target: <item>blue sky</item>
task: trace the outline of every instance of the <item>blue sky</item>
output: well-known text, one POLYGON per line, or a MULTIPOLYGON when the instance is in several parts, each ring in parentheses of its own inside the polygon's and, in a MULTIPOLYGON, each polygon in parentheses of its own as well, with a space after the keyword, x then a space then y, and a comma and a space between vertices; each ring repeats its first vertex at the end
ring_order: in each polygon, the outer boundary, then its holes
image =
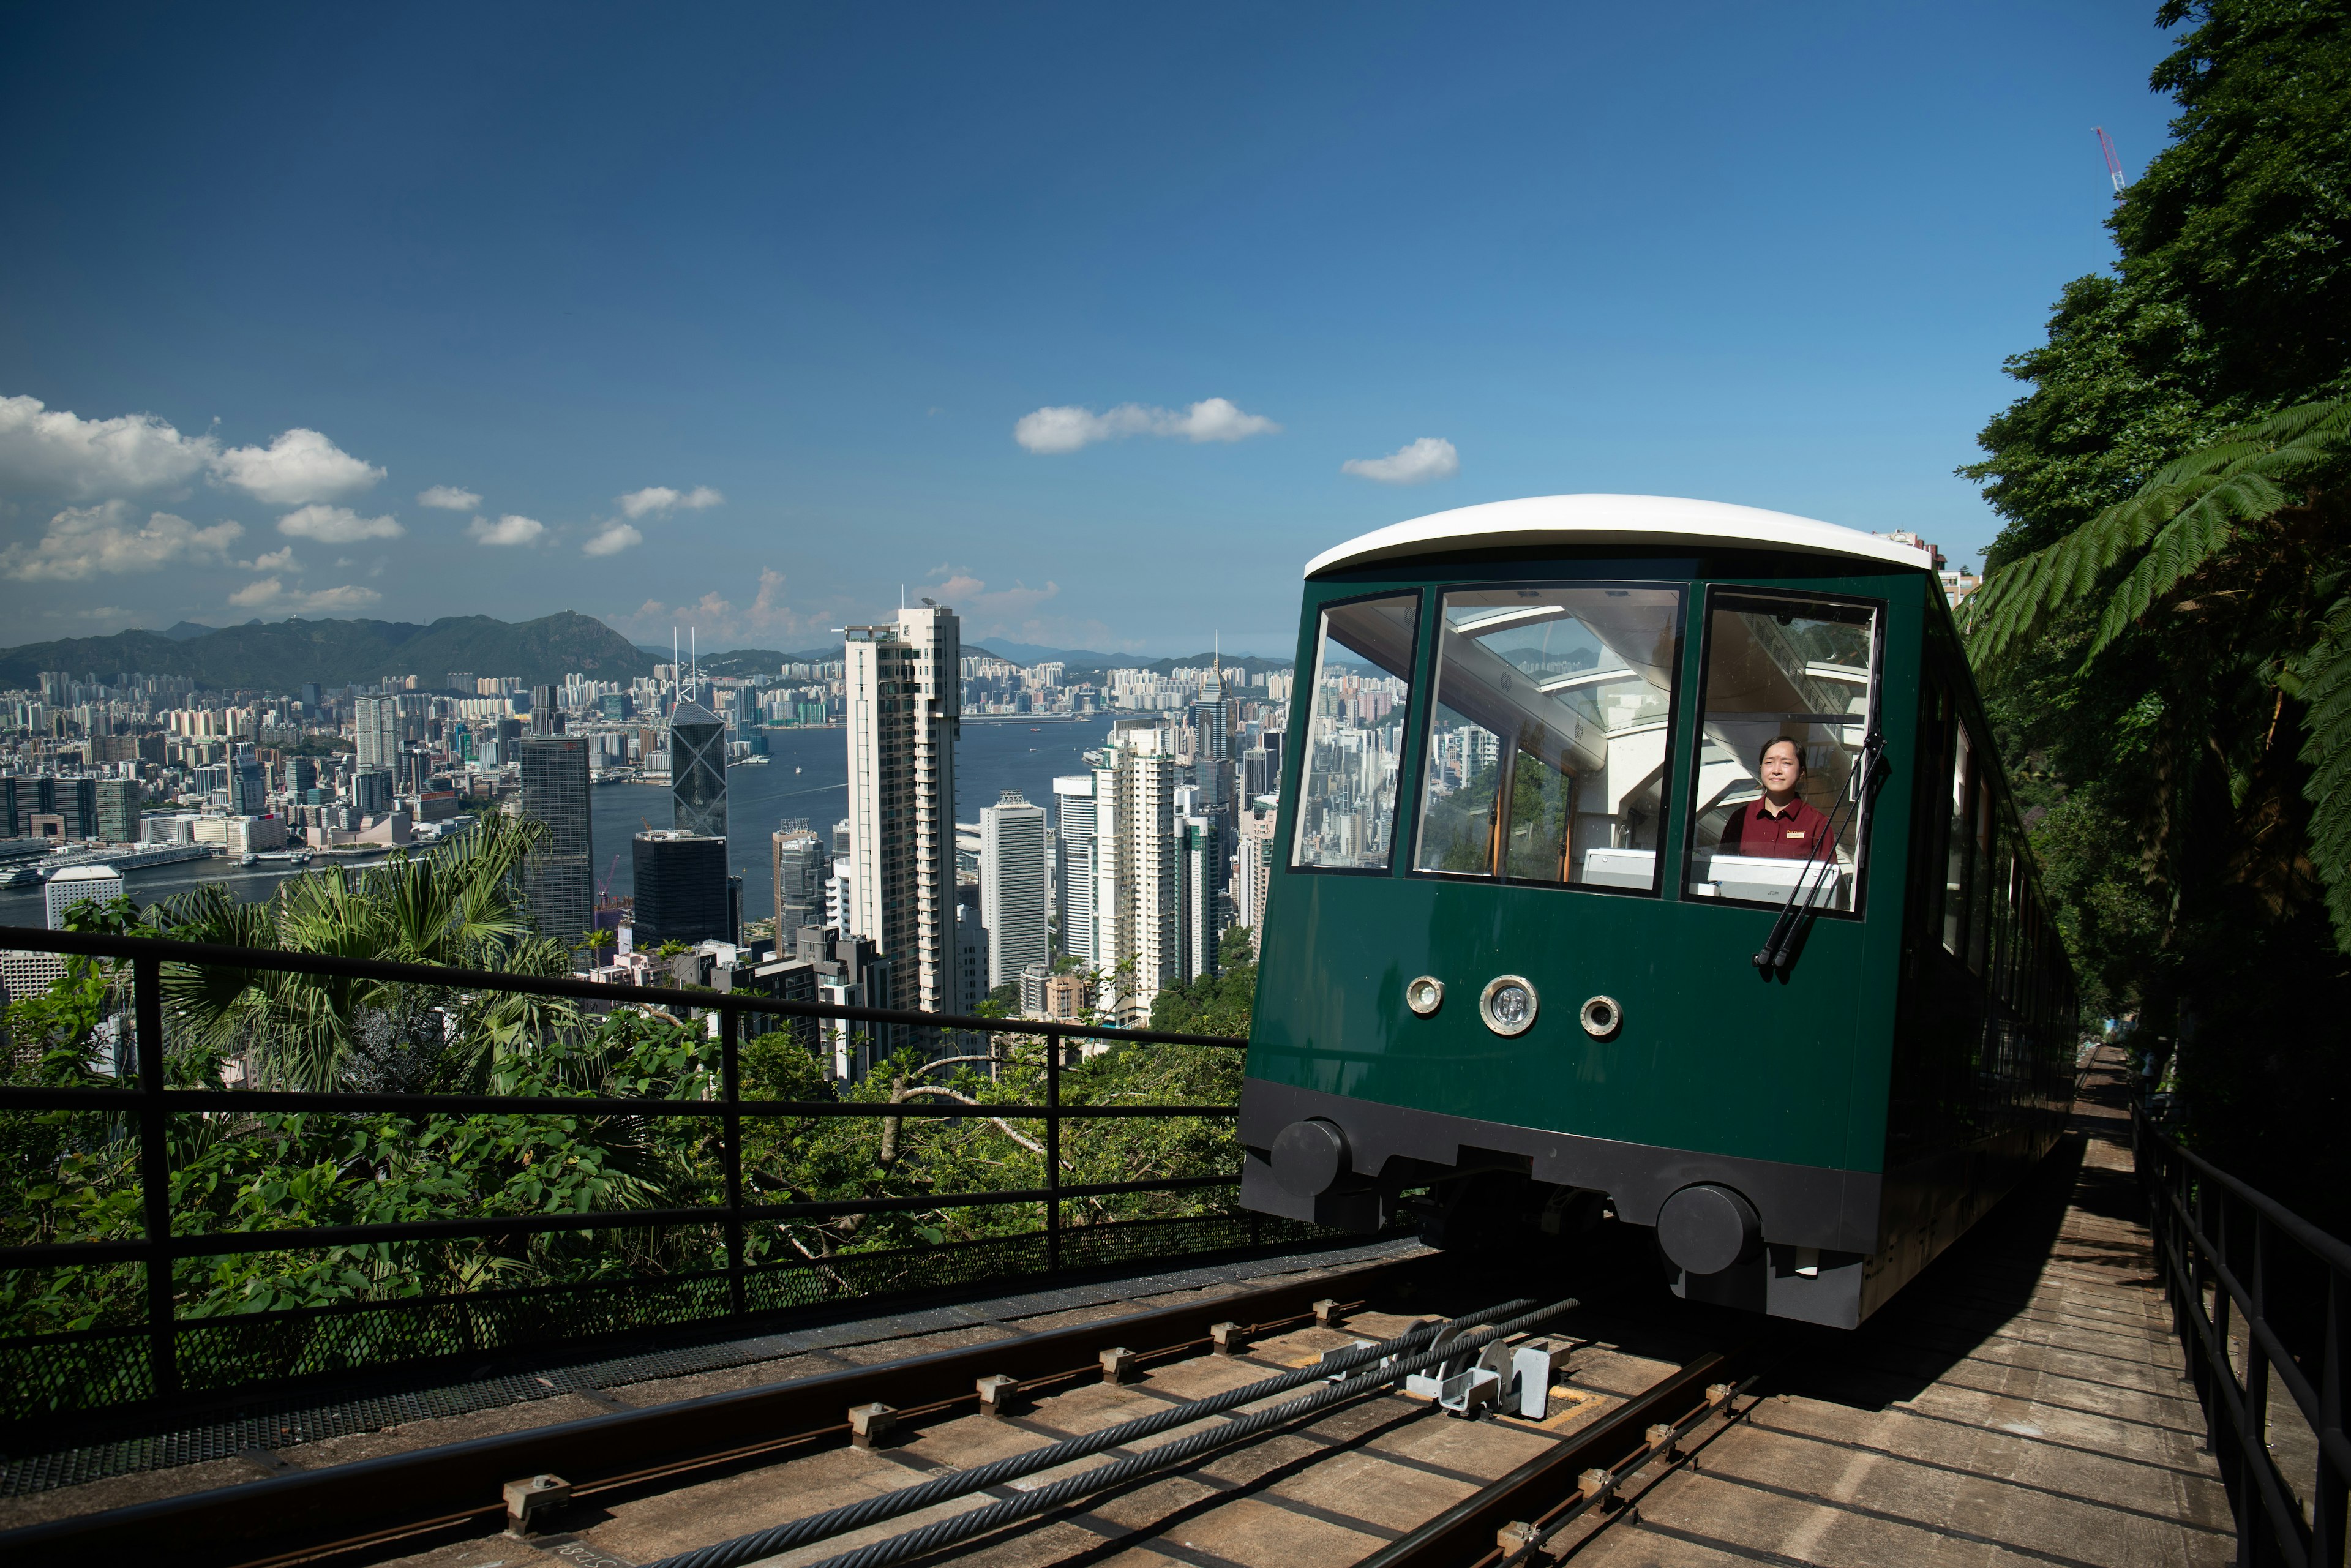
POLYGON ((0 272, 0 642, 298 614, 595 613, 647 642, 697 624, 705 645, 805 646, 896 602, 900 583, 963 610, 967 637, 1156 653, 1291 647, 1300 565, 1330 543, 1420 513, 1531 493, 1634 490, 1743 502, 1980 550, 1998 522, 1953 469, 2015 388, 2000 362, 2035 340, 2062 283, 2108 263, 2108 188, 2091 128, 2104 123, 2133 172, 2161 145, 2170 106, 2145 87, 2164 44, 2147 3, 1956 6, 638 7, 16 9, 0 37, 1 192, 10 232, 0 272))

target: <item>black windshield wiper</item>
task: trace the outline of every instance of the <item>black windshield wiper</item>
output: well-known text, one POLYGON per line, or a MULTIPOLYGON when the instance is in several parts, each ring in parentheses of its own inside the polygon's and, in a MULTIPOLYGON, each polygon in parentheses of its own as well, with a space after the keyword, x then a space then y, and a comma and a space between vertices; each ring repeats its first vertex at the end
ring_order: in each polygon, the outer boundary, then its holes
MULTIPOLYGON (((1820 890, 1835 865, 1835 849, 1842 833, 1856 815, 1862 800, 1876 785, 1884 764, 1882 735, 1873 729, 1865 737, 1849 791, 1840 800, 1817 846, 1806 858, 1765 945, 1753 956, 1752 962, 1759 972, 1769 975, 1783 971, 1792 965, 1803 926, 1818 905, 1820 890), (1812 879, 1814 884, 1808 897, 1805 884, 1816 862, 1823 864, 1823 875, 1812 879)), ((1856 841, 1856 863, 1860 847, 1856 841)))

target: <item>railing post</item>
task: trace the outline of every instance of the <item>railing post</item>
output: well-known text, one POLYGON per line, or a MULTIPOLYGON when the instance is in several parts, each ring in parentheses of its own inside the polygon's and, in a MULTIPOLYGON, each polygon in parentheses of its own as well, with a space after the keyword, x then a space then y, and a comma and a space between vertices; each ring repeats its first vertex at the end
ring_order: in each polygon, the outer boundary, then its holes
POLYGON ((1059 1197, 1061 1153, 1060 1080, 1064 1039, 1059 1032, 1046 1033, 1046 1145, 1045 1166, 1047 1253, 1049 1272, 1059 1272, 1061 1267, 1061 1215, 1059 1197))
POLYGON ((2328 1276, 2322 1352, 2316 1389, 2320 1406, 2314 1491, 2312 1563, 2334 1565, 2345 1563, 2346 1555, 2346 1517, 2351 1517, 2351 1478, 2327 1451, 2326 1434, 2344 1432, 2351 1420, 2351 1278, 2330 1267, 2328 1276))
POLYGON ((722 1153, 726 1190, 726 1227, 729 1312, 739 1317, 747 1312, 741 1180, 741 1139, 739 1062, 739 1017, 736 1009, 722 1000, 719 1004, 722 1105, 722 1153))
POLYGON ((177 1363, 172 1264, 168 1249, 171 1228, 165 1054, 160 986, 160 961, 150 956, 133 958, 134 1012, 139 1079, 140 1160, 143 1226, 148 1252, 144 1262, 152 1384, 157 1397, 172 1397, 182 1392, 177 1363))

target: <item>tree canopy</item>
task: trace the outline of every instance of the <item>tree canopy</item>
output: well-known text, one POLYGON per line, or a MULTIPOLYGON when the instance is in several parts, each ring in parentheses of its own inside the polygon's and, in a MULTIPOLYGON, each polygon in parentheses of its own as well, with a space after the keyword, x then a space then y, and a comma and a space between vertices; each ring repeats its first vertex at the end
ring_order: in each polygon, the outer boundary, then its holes
POLYGON ((2172 137, 2106 220, 2119 251, 2114 270, 2065 285, 2043 342, 2007 364, 2032 389, 1986 425, 1971 476, 2006 521, 1967 617, 1972 659, 2092 1006, 2137 1019, 2140 1044, 2174 1060, 2189 1132, 2252 1179, 2300 1197, 2345 1188, 2336 1132, 2351 1081, 2344 1023, 2351 985, 2351 607, 2344 574, 2351 526, 2351 6, 2341 0, 2170 0, 2156 21, 2182 31, 2151 78, 2179 105, 2172 137))

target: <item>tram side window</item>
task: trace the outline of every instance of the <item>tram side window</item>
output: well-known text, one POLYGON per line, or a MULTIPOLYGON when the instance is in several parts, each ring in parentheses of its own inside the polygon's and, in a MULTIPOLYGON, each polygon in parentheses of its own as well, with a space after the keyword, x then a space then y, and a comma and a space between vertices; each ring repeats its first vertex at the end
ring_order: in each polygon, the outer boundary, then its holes
POLYGON ((1309 712, 1291 864, 1306 869, 1382 870, 1391 863, 1395 835, 1398 764, 1408 702, 1420 596, 1416 592, 1333 605, 1322 611, 1309 712))
POLYGON ((1975 884, 1970 903, 1966 961, 1970 971, 1980 975, 1986 973, 1993 911, 1993 882, 1997 842, 1992 796, 1980 755, 1971 807, 1973 822, 1970 853, 1974 869, 1972 880, 1975 884))
POLYGON ((1976 784, 1973 745, 1963 723, 1955 722, 1943 910, 1943 946, 1953 956, 1964 956, 1970 890, 1971 801, 1976 784))
POLYGON ((1537 583, 1447 591, 1443 597, 1437 669, 1414 868, 1419 872, 1655 892, 1673 693, 1677 671, 1683 591, 1672 585, 1537 583))
POLYGON ((1850 800, 1876 696, 1876 608, 1717 590, 1710 602, 1687 892, 1691 895, 1780 905, 1797 892, 1815 909, 1849 912, 1855 906, 1862 809, 1850 800))

